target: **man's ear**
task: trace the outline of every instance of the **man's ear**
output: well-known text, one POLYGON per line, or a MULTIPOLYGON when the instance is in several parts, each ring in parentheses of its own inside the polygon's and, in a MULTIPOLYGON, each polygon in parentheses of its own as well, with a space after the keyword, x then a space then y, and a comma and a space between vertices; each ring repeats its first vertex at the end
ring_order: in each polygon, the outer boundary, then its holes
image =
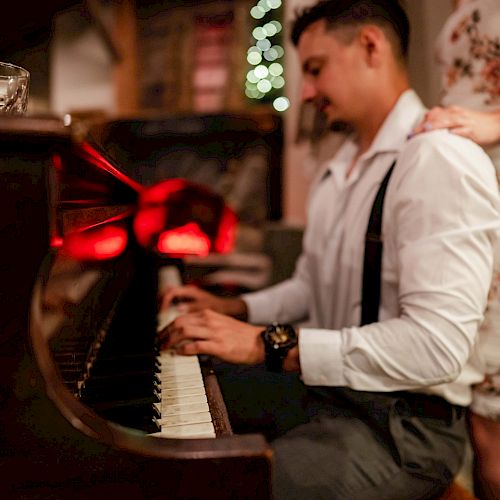
POLYGON ((358 41, 362 49, 365 59, 365 61, 369 67, 378 67, 382 62, 387 50, 390 50, 390 44, 385 35, 384 31, 379 27, 375 25, 366 25, 361 27, 358 33, 358 41))

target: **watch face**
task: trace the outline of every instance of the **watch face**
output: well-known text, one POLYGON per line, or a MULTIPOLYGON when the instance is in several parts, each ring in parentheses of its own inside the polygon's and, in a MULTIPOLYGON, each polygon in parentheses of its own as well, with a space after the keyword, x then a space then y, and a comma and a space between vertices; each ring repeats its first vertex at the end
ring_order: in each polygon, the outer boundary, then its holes
POLYGON ((290 344, 295 344, 297 336, 295 330, 289 325, 271 325, 267 330, 266 334, 268 342, 274 345, 275 349, 276 348, 284 347, 290 344))
POLYGON ((281 328, 277 328, 277 329, 271 332, 270 335, 270 339, 271 339, 273 343, 281 345, 285 344, 288 340, 289 338, 286 332, 281 328))

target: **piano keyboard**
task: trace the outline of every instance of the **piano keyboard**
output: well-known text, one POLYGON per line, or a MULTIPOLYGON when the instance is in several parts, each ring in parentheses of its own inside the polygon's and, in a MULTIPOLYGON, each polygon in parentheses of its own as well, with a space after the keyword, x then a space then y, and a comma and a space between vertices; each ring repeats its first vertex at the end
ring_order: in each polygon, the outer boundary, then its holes
MULTIPOLYGON (((161 427, 160 431, 151 435, 170 438, 215 438, 216 434, 209 407, 198 356, 181 356, 170 350, 161 351, 159 358, 160 372, 158 376, 160 383, 160 403, 155 404, 161 415, 157 422, 161 427)), ((159 288, 161 292, 165 287, 181 283, 177 268, 165 267, 160 270, 159 279, 159 288)), ((158 330, 162 329, 175 319, 179 314, 174 306, 158 313, 158 330)))
POLYGON ((161 431, 155 434, 163 437, 176 438, 188 438, 215 437, 215 431, 210 412, 199 362, 197 357, 180 356, 168 351, 163 351, 159 358, 161 370, 159 377, 161 384, 160 396, 161 402, 157 404, 162 418, 156 421, 161 425, 161 431))

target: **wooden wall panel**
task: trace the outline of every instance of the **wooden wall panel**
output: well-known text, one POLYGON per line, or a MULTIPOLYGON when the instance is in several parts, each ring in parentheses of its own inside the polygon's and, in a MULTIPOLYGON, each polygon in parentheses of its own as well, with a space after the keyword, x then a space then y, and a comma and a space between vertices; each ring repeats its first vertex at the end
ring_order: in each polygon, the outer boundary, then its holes
POLYGON ((116 109, 119 114, 133 114, 139 110, 138 92, 139 79, 137 59, 137 18, 134 0, 116 0, 114 6, 115 10, 114 15, 113 41, 118 51, 118 58, 114 70, 114 75, 116 103, 116 109))

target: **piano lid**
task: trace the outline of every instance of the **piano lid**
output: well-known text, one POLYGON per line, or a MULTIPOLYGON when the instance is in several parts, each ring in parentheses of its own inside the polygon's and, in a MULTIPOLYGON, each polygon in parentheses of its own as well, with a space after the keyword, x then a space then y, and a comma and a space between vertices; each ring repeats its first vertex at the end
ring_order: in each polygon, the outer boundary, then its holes
POLYGON ((121 204, 133 204, 137 202, 138 196, 142 189, 141 185, 132 179, 114 162, 107 156, 105 151, 97 144, 85 141, 79 144, 75 144, 71 154, 54 155, 53 162, 55 168, 59 190, 57 198, 59 209, 82 208, 89 206, 101 206, 121 204))

